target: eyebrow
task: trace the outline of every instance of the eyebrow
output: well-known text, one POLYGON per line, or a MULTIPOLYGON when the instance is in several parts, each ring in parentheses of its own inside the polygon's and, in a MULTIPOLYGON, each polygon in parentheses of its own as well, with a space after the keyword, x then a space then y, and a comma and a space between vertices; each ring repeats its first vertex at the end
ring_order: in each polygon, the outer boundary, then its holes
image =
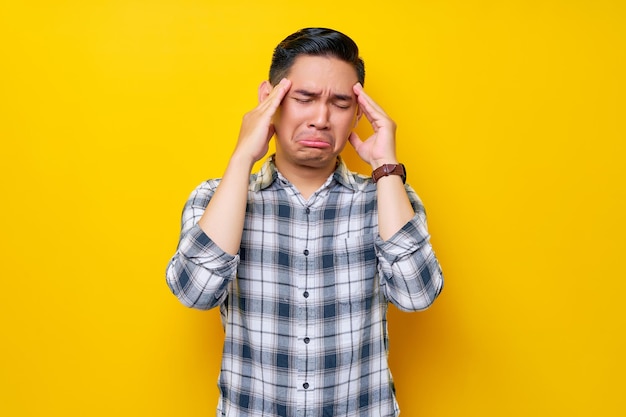
MULTIPOLYGON (((297 89, 299 90, 294 90, 294 93, 302 95, 306 97, 318 97, 322 94, 321 93, 309 91, 310 90, 297 89)), ((344 94, 333 94, 332 97, 334 100, 345 101, 352 101, 353 96, 344 94)))

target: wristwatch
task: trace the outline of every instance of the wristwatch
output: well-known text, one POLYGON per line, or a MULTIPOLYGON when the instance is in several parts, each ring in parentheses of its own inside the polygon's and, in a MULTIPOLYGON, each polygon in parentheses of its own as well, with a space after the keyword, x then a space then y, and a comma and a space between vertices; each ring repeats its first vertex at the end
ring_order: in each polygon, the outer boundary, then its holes
POLYGON ((372 172, 372 182, 375 183, 381 178, 385 176, 394 175, 400 175, 404 184, 406 181, 406 170, 404 164, 383 164, 372 172))

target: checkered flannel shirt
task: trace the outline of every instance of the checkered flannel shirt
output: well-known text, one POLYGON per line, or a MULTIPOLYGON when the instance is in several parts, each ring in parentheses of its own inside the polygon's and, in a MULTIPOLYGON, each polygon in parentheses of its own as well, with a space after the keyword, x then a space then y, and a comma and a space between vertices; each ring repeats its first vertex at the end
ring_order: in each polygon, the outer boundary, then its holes
POLYGON ((369 178, 350 172, 340 158, 336 171, 307 201, 276 169, 270 157, 258 173, 251 176, 243 235, 239 254, 232 256, 220 249, 197 225, 220 180, 207 180, 193 191, 183 210, 181 236, 178 248, 167 268, 167 284, 184 305, 200 309, 220 308, 225 335, 219 385, 220 395, 217 416, 283 416, 292 417, 353 416, 384 417, 399 415, 392 378, 388 366, 387 306, 389 301, 405 312, 428 308, 444 286, 441 270, 429 241, 424 209, 417 195, 407 184, 406 189, 416 214, 405 226, 385 242, 378 236, 376 186, 369 178))

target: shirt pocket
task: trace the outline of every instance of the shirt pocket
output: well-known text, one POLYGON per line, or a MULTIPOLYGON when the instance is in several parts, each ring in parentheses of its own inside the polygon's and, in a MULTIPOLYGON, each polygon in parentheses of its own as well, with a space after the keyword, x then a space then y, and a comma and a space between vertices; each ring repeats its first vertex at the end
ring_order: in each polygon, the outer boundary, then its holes
POLYGON ((374 243, 375 240, 373 235, 361 235, 342 239, 337 239, 334 244, 333 251, 333 255, 334 265, 333 272, 335 295, 338 302, 342 303, 359 304, 371 299, 377 280, 377 261, 374 243))

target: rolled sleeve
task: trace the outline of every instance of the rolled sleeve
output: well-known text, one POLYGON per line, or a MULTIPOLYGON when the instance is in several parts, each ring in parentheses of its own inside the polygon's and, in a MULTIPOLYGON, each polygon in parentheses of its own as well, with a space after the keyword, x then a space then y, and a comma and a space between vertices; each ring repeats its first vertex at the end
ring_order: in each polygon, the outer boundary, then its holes
POLYGON ((235 277, 239 261, 239 256, 226 253, 210 239, 198 225, 194 225, 181 239, 177 251, 167 266, 166 275, 168 286, 183 304, 189 307, 200 309, 210 309, 222 303, 227 296, 227 289, 229 284, 235 277))
POLYGON ((407 311, 416 311, 428 308, 434 301, 441 291, 443 286, 443 275, 438 261, 431 245, 423 212, 418 212, 407 224, 388 240, 383 241, 379 236, 376 241, 376 249, 379 262, 378 266, 381 286, 388 300, 402 310, 407 311))

